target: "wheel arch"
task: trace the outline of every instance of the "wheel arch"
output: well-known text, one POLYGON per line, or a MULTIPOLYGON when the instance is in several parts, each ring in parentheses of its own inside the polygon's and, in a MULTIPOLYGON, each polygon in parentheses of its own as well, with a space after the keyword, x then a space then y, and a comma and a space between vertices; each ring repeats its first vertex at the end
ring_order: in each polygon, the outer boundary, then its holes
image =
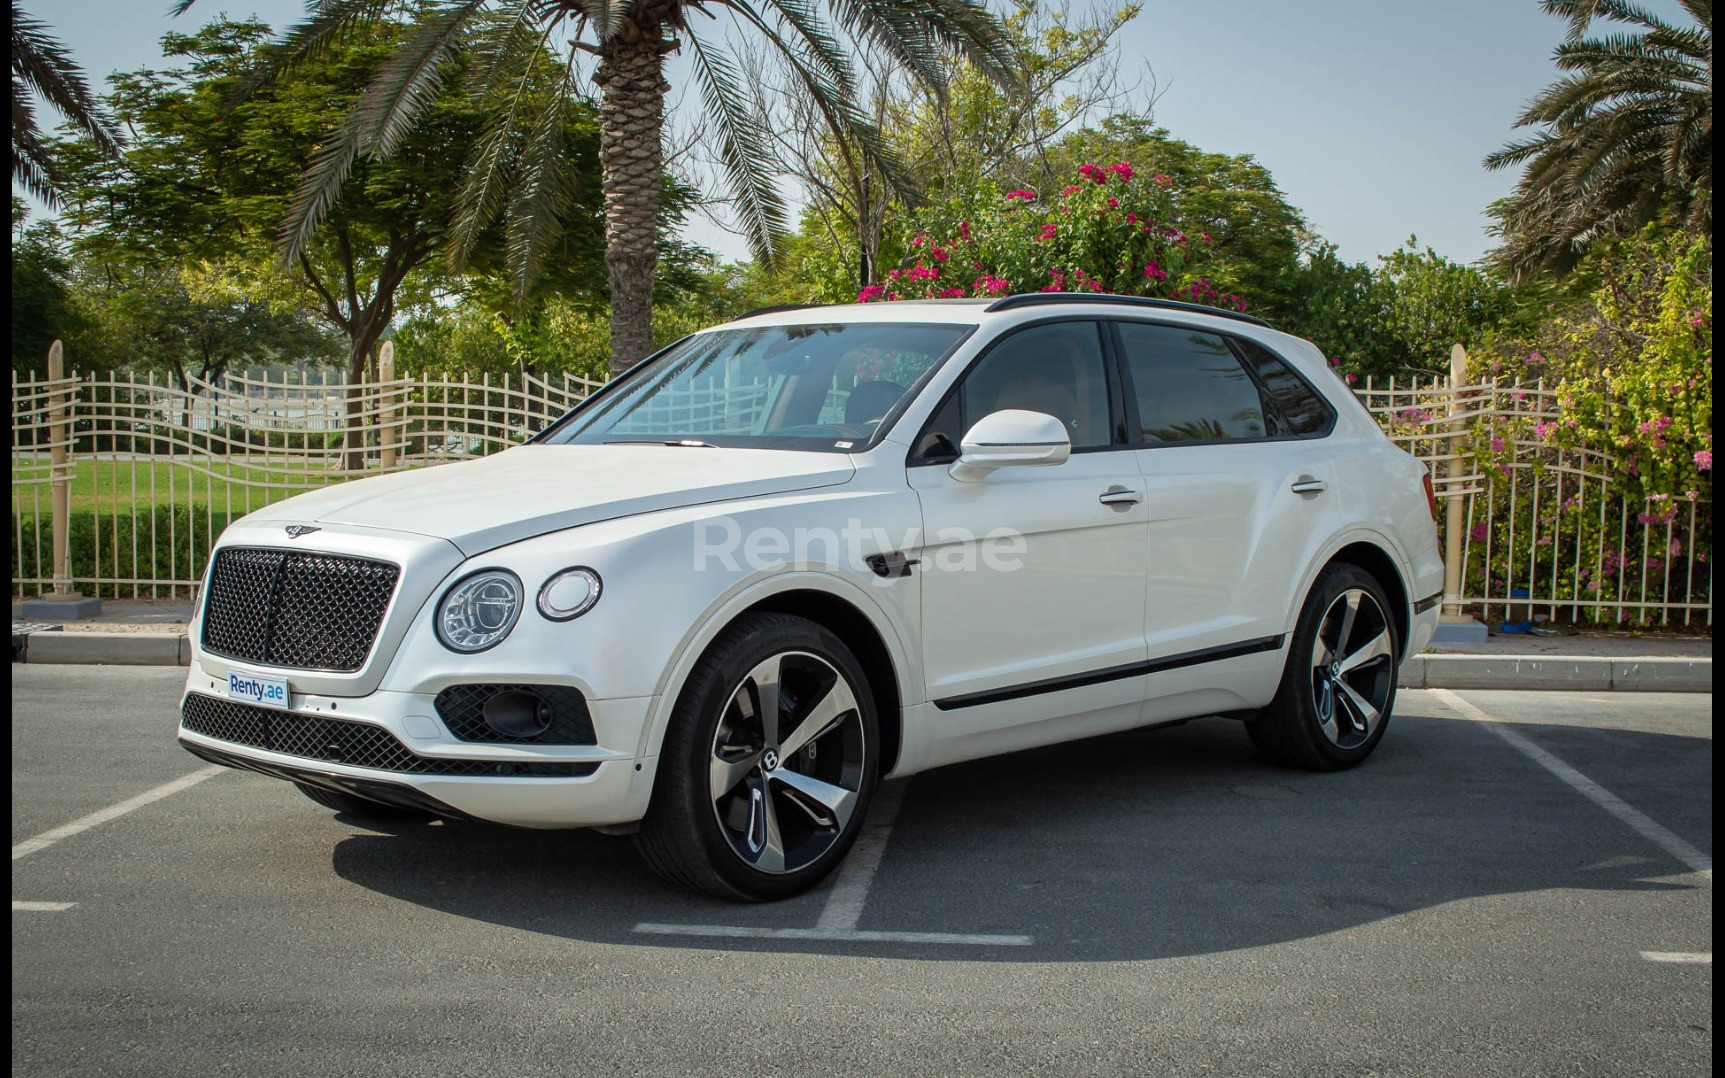
POLYGON ((1355 540, 1342 547, 1327 559, 1325 566, 1336 564, 1350 564, 1370 574, 1384 588, 1396 622, 1397 642, 1401 652, 1397 656, 1398 663, 1404 658, 1410 631, 1410 598, 1405 580, 1394 556, 1382 546, 1369 540, 1355 540))
POLYGON ((773 612, 803 617, 833 632, 850 648, 863 668, 876 703, 882 746, 880 775, 888 775, 897 764, 903 741, 903 708, 915 691, 909 680, 915 673, 905 655, 902 639, 890 617, 865 597, 842 594, 831 577, 819 574, 786 574, 766 585, 732 594, 708 612, 697 631, 692 633, 667 671, 642 746, 643 755, 658 755, 677 699, 698 661, 729 626, 750 613, 773 612))
POLYGON ((768 596, 739 613, 737 617, 756 612, 775 612, 798 616, 822 626, 837 635, 851 650, 863 668, 876 704, 878 726, 882 742, 880 775, 890 774, 897 762, 903 739, 902 720, 902 701, 897 672, 891 653, 878 629, 862 611, 844 599, 829 592, 807 589, 798 589, 768 596))

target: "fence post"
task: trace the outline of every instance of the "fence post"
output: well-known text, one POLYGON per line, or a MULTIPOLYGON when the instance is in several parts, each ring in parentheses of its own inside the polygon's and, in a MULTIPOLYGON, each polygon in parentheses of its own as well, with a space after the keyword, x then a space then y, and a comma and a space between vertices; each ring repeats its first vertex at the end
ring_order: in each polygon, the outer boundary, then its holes
POLYGON ((1446 514, 1444 563, 1445 567, 1444 598, 1440 614, 1445 620, 1464 620, 1461 605, 1464 513, 1462 497, 1458 492, 1466 466, 1459 451, 1462 421, 1459 417, 1463 411, 1459 398, 1460 389, 1466 382, 1467 357, 1463 346, 1457 342, 1452 348, 1450 360, 1450 389, 1448 405, 1449 429, 1448 477, 1450 490, 1445 499, 1446 514))
POLYGON ((82 618, 100 613, 100 598, 85 597, 73 589, 69 553, 69 507, 71 428, 71 388, 66 379, 62 342, 54 340, 48 353, 48 376, 50 387, 49 423, 51 502, 52 590, 37 600, 24 602, 23 617, 82 618))
POLYGON ((379 414, 379 448, 380 470, 387 471, 395 467, 397 456, 397 438, 395 398, 393 387, 394 377, 393 340, 385 340, 380 346, 377 370, 380 409, 379 414))

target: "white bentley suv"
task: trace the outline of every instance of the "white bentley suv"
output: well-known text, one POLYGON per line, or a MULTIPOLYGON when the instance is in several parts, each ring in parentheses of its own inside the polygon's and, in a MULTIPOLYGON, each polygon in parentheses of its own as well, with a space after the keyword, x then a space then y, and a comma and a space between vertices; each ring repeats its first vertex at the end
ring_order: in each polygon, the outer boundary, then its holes
POLYGON ((535 828, 592 827, 633 834, 647 861, 672 882, 727 899, 771 899, 806 890, 831 871, 857 836, 878 781, 975 758, 1206 715, 1238 719, 1263 753, 1297 768, 1348 768, 1371 754, 1390 720, 1399 659, 1430 640, 1443 584, 1431 487, 1423 466, 1390 443, 1313 345, 1243 315, 1168 301, 1038 293, 1004 298, 762 310, 683 339, 615 380, 523 445, 482 459, 355 481, 294 497, 238 520, 220 537, 203 583, 178 739, 197 757, 289 780, 318 804, 357 816, 423 812, 535 828))

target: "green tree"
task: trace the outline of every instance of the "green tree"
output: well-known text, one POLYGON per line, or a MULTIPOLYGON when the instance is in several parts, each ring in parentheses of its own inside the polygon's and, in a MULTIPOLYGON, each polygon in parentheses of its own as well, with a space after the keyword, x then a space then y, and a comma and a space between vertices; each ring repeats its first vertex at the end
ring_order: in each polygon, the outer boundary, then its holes
POLYGON ((1513 193, 1492 207, 1505 243, 1495 256, 1519 275, 1540 267, 1567 272, 1590 243, 1604 235, 1631 233, 1660 215, 1670 215, 1694 233, 1711 234, 1711 0, 1677 0, 1694 25, 1675 25, 1626 0, 1542 0, 1543 10, 1570 20, 1569 37, 1556 51, 1555 62, 1564 75, 1535 98, 1516 123, 1536 131, 1485 158, 1488 168, 1522 167, 1522 175, 1513 193), (1597 17, 1629 30, 1604 36, 1585 36, 1597 17))
POLYGON ((31 98, 38 96, 49 103, 107 154, 117 154, 119 141, 110 118, 89 88, 81 69, 41 22, 24 12, 15 0, 11 6, 12 80, 12 181, 50 206, 58 205, 58 191, 66 178, 37 125, 31 98))
POLYGON ((1117 115, 1062 139, 1046 156, 1047 164, 1068 176, 1084 161, 1128 161, 1142 174, 1167 177, 1168 218, 1191 235, 1206 235, 1205 272, 1228 291, 1248 297, 1255 312, 1278 321, 1298 312, 1290 286, 1302 243, 1307 237, 1304 217, 1287 201, 1268 169, 1249 155, 1230 155, 1203 150, 1139 116, 1117 115))
MULTIPOLYGON (((452 245, 459 262, 480 230, 508 205, 527 207, 516 215, 526 226, 510 252, 522 281, 531 278, 531 261, 565 197, 559 129, 579 96, 577 54, 595 55, 610 299, 612 368, 620 372, 650 351, 662 185, 666 54, 686 48, 738 213, 758 257, 770 257, 785 221, 759 114, 748 106, 747 75, 726 40, 733 31, 763 42, 789 67, 828 125, 868 152, 884 157, 878 137, 856 106, 852 71, 834 21, 850 38, 880 49, 929 86, 945 85, 949 56, 964 56, 1001 81, 1010 77, 1013 53, 982 0, 833 0, 819 7, 804 0, 733 0, 711 6, 680 0, 427 0, 412 31, 366 87, 339 133, 320 153, 294 203, 287 248, 295 253, 315 231, 351 168, 399 157, 463 56, 473 56, 472 83, 489 108, 487 127, 471 143, 452 245), (552 94, 516 93, 532 84, 532 57, 554 33, 574 43, 552 94), (508 148, 524 144, 518 168, 505 162, 508 148), (731 18, 707 24, 722 8, 731 18)), ((308 63, 358 25, 392 6, 385 0, 315 0, 305 21, 290 32, 279 58, 285 64, 308 63)))
POLYGON ((67 339, 82 331, 86 320, 75 303, 71 280, 71 261, 64 239, 51 221, 27 223, 22 201, 14 195, 11 271, 12 371, 45 376, 47 351, 55 339, 67 339))
MULTIPOLYGON (((121 162, 108 164, 86 150, 81 182, 68 213, 92 248, 107 247, 118 257, 190 267, 209 261, 226 264, 240 291, 253 296, 290 291, 345 337, 349 382, 359 381, 374 347, 405 297, 428 293, 436 275, 434 256, 448 239, 463 156, 485 131, 486 112, 453 82, 426 96, 413 131, 402 134, 389 157, 352 163, 325 189, 316 229, 299 233, 285 265, 271 255, 310 161, 313 174, 328 160, 328 146, 351 121, 353 105, 415 30, 400 23, 371 22, 241 97, 271 34, 260 22, 217 21, 190 35, 167 35, 164 51, 187 65, 168 72, 143 71, 114 77, 116 112, 138 135, 121 162)), ((559 113, 559 144, 576 174, 583 159, 591 166, 596 135, 590 119, 573 110, 559 113)), ((585 216, 573 209, 563 220, 564 251, 578 258, 581 229, 597 230, 598 214, 590 204, 585 216)), ((359 467, 363 436, 357 422, 350 423, 348 467, 359 467)), ((491 229, 478 236, 479 246, 509 241, 503 230, 491 229)))
POLYGON ((780 142, 781 167, 802 188, 806 206, 799 231, 806 243, 787 242, 783 253, 793 268, 785 275, 791 283, 804 279, 811 260, 826 292, 846 296, 885 277, 881 256, 908 210, 958 189, 991 182, 1004 188, 1052 183, 1057 171, 1069 175, 1077 160, 1049 164, 1049 147, 1099 109, 1115 107, 1135 91, 1120 77, 1115 35, 1140 12, 1136 4, 1079 17, 1040 0, 1014 0, 1001 17, 1018 77, 1004 84, 970 61, 959 61, 945 86, 931 86, 906 76, 890 56, 866 50, 861 58, 860 99, 903 175, 892 175, 884 164, 823 123, 817 106, 794 85, 772 89, 773 107, 791 116, 780 142))

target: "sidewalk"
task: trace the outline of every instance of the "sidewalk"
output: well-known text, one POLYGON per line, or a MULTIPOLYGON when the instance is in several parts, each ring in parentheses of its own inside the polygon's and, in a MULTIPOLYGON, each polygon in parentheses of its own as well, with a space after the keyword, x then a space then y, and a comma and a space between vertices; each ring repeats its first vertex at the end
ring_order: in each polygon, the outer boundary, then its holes
MULTIPOLYGON (((1482 644, 1436 645, 1403 662, 1399 683, 1405 688, 1711 692, 1711 636, 1648 633, 1636 636, 1583 632, 1570 636, 1492 635, 1482 644)), ((98 618, 52 624, 24 624, 19 604, 13 606, 13 662, 137 665, 190 665, 190 648, 185 635, 192 603, 106 600, 98 618)))

